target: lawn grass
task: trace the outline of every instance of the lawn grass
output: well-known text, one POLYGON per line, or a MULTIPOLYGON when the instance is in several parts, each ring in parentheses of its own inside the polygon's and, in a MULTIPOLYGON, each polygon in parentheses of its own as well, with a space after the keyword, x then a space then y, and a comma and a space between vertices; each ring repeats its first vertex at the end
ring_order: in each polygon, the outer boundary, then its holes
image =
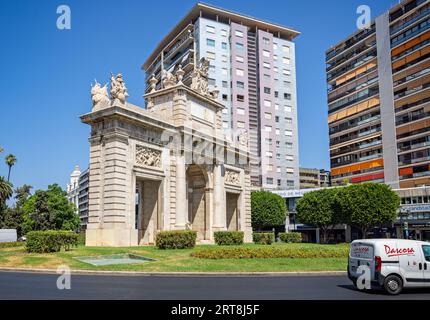
MULTIPOLYGON (((192 257, 191 253, 201 249, 212 250, 219 248, 219 246, 211 245, 200 245, 193 249, 173 250, 160 250, 152 246, 145 246, 121 248, 99 247, 90 247, 80 246, 65 252, 42 254, 27 253, 24 247, 6 248, 0 249, 0 267, 33 268, 46 268, 55 269, 61 265, 66 265, 73 269, 96 270, 127 271, 166 272, 277 272, 300 271, 345 271, 347 266, 347 258, 299 258, 249 259, 204 259, 192 257), (77 260, 76 257, 115 254, 132 253, 157 260, 140 264, 100 266, 93 266, 77 260)), ((289 246, 299 248, 335 249, 344 250, 347 244, 335 245, 301 244, 275 244, 271 246, 289 246)), ((244 247, 257 248, 263 246, 254 244, 245 244, 244 247)))

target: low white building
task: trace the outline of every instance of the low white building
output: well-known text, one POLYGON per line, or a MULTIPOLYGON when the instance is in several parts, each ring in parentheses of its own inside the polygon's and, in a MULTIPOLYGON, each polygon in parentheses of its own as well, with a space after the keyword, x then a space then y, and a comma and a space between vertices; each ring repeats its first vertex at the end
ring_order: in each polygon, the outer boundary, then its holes
POLYGON ((70 203, 76 204, 75 205, 77 210, 79 207, 79 178, 81 174, 80 168, 77 164, 74 169, 70 176, 70 182, 67 186, 67 197, 70 203))

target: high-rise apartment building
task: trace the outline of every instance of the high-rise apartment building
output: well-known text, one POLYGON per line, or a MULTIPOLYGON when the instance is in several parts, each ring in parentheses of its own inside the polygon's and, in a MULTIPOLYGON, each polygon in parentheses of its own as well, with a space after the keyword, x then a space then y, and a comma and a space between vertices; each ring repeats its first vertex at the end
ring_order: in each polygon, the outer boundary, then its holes
POLYGON ((70 176, 70 182, 67 186, 67 197, 70 203, 74 204, 76 208, 76 212, 79 216, 81 220, 81 229, 85 229, 88 221, 88 216, 89 204, 88 200, 89 190, 89 169, 88 169, 81 173, 79 166, 75 166, 74 170, 70 176))
MULTIPOLYGON (((225 107, 223 114, 223 126, 226 132, 236 134, 246 131, 249 138, 250 150, 256 160, 251 163, 252 185, 271 189, 276 188, 291 189, 299 187, 297 110, 295 54, 295 46, 293 39, 300 33, 292 29, 251 17, 204 4, 198 3, 192 9, 159 44, 142 67, 146 74, 147 80, 153 75, 160 80, 166 72, 173 72, 180 64, 185 73, 183 83, 191 84, 191 73, 202 57, 210 61, 209 76, 209 90, 216 88, 220 91, 219 100, 225 107)), ((148 81, 146 93, 150 88, 148 81)), ((163 84, 159 81, 158 88, 163 84)))
POLYGON ((322 169, 308 168, 303 168, 299 168, 300 178, 300 189, 320 188, 329 187, 331 186, 330 172, 326 170, 322 169))
POLYGON ((375 19, 368 29, 358 31, 330 49, 326 53, 328 93, 328 115, 330 143, 331 172, 333 184, 346 182, 355 183, 369 181, 386 183, 394 188, 411 188, 430 184, 430 0, 408 0, 403 1, 375 19))

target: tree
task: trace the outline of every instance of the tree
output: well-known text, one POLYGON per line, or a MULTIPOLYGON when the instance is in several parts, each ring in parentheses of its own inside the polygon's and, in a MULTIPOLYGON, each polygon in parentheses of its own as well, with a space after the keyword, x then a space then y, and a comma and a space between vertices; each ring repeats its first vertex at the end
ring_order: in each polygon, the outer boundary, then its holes
POLYGON ((5 161, 7 165, 9 168, 8 172, 8 176, 7 181, 10 181, 10 177, 11 169, 15 164, 17 160, 15 156, 11 154, 10 154, 6 156, 5 161))
POLYGON ((284 225, 287 211, 285 200, 280 196, 276 194, 266 191, 260 191, 256 192, 252 192, 251 197, 251 213, 252 227, 255 229, 261 229, 269 227, 284 225))
POLYGON ((48 186, 48 190, 37 190, 34 195, 30 196, 23 206, 24 216, 22 228, 23 228, 23 234, 33 230, 65 230, 78 231, 80 224, 80 220, 76 212, 76 207, 67 200, 67 193, 56 184, 48 186))
POLYGON ((28 199, 30 195, 30 191, 32 187, 28 185, 24 185, 15 190, 15 205, 11 208, 7 208, 5 209, 2 221, 3 228, 13 229, 17 230, 18 237, 22 235, 22 225, 24 217, 24 212, 23 207, 25 203, 28 199))
POLYGON ((2 178, 0 175, 0 204, 1 204, 5 203, 7 199, 11 197, 13 193, 13 189, 12 184, 5 180, 3 176, 2 178))
POLYGON ((347 223, 358 228, 362 231, 363 237, 365 239, 369 229, 376 226, 380 226, 393 223, 396 219, 397 215, 397 211, 400 205, 400 197, 385 184, 371 183, 363 183, 361 184, 354 184, 340 190, 339 202, 342 215, 346 217, 347 223))
POLYGON ((322 242, 325 243, 328 241, 328 232, 330 228, 333 229, 335 225, 343 222, 343 220, 337 199, 338 192, 338 188, 332 189, 323 189, 306 193, 302 198, 298 200, 296 207, 297 215, 297 220, 302 223, 316 226, 322 231, 322 242))

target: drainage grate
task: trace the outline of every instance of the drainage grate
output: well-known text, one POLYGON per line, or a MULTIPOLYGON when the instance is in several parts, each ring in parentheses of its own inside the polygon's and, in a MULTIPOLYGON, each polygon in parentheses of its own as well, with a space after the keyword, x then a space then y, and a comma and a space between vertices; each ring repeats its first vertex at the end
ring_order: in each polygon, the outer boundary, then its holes
POLYGON ((156 260, 133 254, 114 254, 112 255, 93 256, 81 257, 74 258, 85 263, 90 264, 94 266, 101 266, 121 264, 135 264, 148 262, 156 260))

